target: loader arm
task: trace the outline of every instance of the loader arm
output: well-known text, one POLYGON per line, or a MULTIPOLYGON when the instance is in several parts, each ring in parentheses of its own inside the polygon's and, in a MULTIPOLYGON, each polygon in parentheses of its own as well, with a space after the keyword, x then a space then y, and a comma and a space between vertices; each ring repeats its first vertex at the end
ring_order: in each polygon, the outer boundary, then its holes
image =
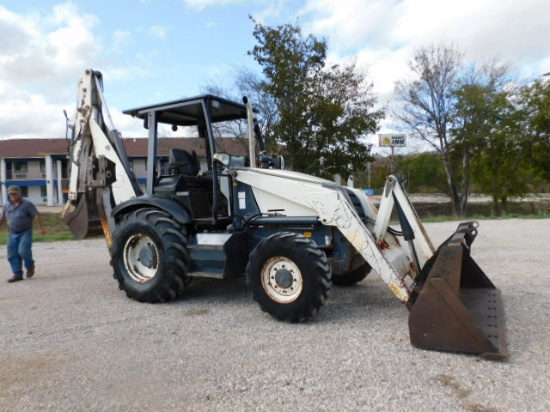
POLYGON ((319 213, 319 218, 323 224, 336 227, 379 275, 400 301, 407 304, 413 291, 411 287, 417 274, 398 243, 392 247, 383 237, 378 242, 362 221, 353 207, 347 200, 343 192, 334 191, 331 196, 313 192, 306 195, 307 203, 319 213))
POLYGON ((140 194, 139 186, 130 166, 120 133, 114 126, 104 98, 101 72, 86 70, 78 83, 78 96, 76 109, 69 127, 70 175, 68 199, 61 215, 76 238, 83 238, 94 233, 101 227, 109 246, 111 242, 111 233, 115 225, 110 220, 110 212, 116 206, 140 194))

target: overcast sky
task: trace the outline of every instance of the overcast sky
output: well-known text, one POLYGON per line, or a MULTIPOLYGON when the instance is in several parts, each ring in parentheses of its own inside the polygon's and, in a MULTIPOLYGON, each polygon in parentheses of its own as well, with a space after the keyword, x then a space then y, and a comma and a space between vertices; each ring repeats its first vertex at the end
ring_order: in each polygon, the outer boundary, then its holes
POLYGON ((407 63, 417 47, 444 42, 454 42, 472 59, 494 58, 515 63, 520 77, 533 78, 550 71, 550 1, 546 0, 184 0, 127 0, 105 1, 3 0, 0 6, 0 138, 62 138, 65 133, 64 108, 70 114, 74 111, 78 79, 85 69, 92 68, 103 72, 106 99, 117 127, 127 137, 146 136, 130 117, 121 114, 121 110, 196 95, 212 80, 221 81, 237 67, 259 68, 247 53, 254 46, 253 25, 248 15, 268 26, 298 22, 304 33, 327 39, 331 61, 356 58, 359 65, 367 68, 381 103, 390 98, 394 82, 407 76, 407 63))

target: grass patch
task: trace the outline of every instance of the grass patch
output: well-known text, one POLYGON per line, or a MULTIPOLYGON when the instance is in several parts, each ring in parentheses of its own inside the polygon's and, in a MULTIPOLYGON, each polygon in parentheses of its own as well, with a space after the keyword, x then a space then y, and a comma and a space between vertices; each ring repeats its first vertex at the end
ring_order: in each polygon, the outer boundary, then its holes
MULTIPOLYGON (((48 242, 64 240, 74 240, 74 237, 58 213, 41 213, 40 216, 44 227, 47 233, 43 236, 39 234, 36 223, 34 223, 33 242, 48 242)), ((8 236, 8 229, 5 223, 0 229, 0 244, 2 245, 6 244, 8 236)))

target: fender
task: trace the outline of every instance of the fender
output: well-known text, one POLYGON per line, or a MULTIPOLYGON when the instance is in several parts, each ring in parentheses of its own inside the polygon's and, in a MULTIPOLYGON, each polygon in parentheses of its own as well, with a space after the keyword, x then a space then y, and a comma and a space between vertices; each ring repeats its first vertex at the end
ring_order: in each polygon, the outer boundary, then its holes
POLYGON ((121 216, 137 208, 141 208, 145 206, 162 210, 168 213, 179 223, 184 225, 189 223, 192 221, 192 217, 189 211, 185 208, 183 204, 173 198, 165 196, 152 196, 145 195, 131 199, 122 203, 113 209, 111 213, 112 218, 116 220, 121 216))

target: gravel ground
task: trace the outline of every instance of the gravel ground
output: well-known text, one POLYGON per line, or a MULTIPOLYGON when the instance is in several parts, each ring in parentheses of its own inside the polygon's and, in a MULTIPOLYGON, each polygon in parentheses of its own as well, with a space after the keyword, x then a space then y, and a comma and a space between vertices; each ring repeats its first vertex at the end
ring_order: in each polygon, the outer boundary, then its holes
MULTIPOLYGON (((195 280, 181 298, 168 304, 141 304, 127 299, 111 276, 108 254, 103 240, 92 240, 34 244, 38 271, 33 279, 13 284, 0 282, 0 410, 5 411, 188 411, 545 411, 550 410, 549 364, 550 336, 550 293, 548 287, 548 245, 550 241, 550 220, 481 220, 480 233, 474 243, 472 256, 502 292, 505 300, 510 358, 505 361, 489 361, 472 356, 426 351, 413 348, 408 341, 407 310, 374 273, 353 288, 332 288, 330 299, 315 319, 305 324, 285 324, 269 318, 252 300, 243 280, 195 280)), ((457 228, 454 222, 425 225, 435 245, 440 243, 457 228)), ((0 273, 9 278, 5 248, 0 249, 0 273)))

